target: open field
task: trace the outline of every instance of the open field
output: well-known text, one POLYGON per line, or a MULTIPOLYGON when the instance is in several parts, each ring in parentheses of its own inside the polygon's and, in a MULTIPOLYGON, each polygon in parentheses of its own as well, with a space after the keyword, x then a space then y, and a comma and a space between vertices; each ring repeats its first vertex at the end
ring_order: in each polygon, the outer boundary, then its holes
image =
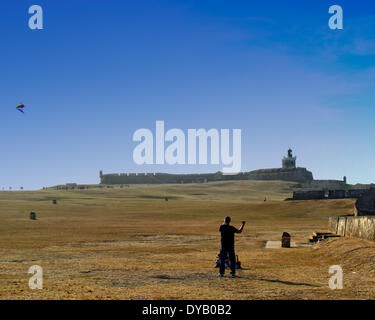
POLYGON ((281 201, 290 196, 293 183, 277 182, 238 181, 234 182, 160 186, 138 186, 122 189, 66 191, 27 191, 0 192, 0 299, 375 299, 375 243, 352 239, 338 239, 326 241, 312 247, 284 249, 264 249, 266 240, 279 240, 283 231, 290 232, 293 241, 306 242, 314 230, 327 230, 328 216, 350 214, 355 200, 281 201), (238 272, 239 278, 218 278, 213 260, 219 251, 220 243, 219 225, 225 215, 230 215, 234 225, 239 225, 242 219, 247 221, 244 232, 236 237, 237 252, 244 268, 238 272), (329 266, 339 264, 344 269, 344 290, 333 290, 328 288, 329 266), (28 270, 31 265, 42 265, 44 273, 44 289, 31 291, 28 286, 29 275, 28 270), (38 220, 29 220, 29 211, 36 211, 38 220), (52 199, 57 199, 57 205, 52 205, 52 199), (268 202, 262 201, 266 195, 268 202))

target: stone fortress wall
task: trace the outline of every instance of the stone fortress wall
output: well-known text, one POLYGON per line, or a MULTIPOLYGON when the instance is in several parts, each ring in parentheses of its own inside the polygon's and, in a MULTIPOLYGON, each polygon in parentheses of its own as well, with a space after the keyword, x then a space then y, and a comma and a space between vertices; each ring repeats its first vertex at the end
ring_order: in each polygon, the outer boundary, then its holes
POLYGON ((318 190, 309 190, 305 191, 303 190, 293 191, 293 198, 289 198, 285 200, 313 200, 334 199, 344 199, 348 198, 353 199, 360 198, 364 194, 370 190, 368 189, 329 189, 328 191, 324 189, 318 190))
POLYGON ((344 236, 364 239, 366 240, 375 241, 375 216, 340 216, 336 217, 329 217, 329 227, 330 231, 339 235, 344 236))
POLYGON ((322 189, 326 190, 333 189, 342 189, 346 187, 346 179, 344 176, 343 180, 315 180, 307 181, 301 184, 301 188, 310 190, 317 189, 322 189))
POLYGON ((302 188, 333 187, 343 187, 346 182, 339 180, 314 180, 312 173, 305 168, 301 167, 296 167, 296 157, 293 156, 290 148, 287 156, 282 159, 282 168, 262 169, 246 172, 242 172, 235 175, 225 175, 221 172, 202 174, 178 174, 156 173, 126 173, 104 174, 100 170, 100 184, 170 184, 193 183, 198 183, 235 180, 273 180, 292 181, 300 183, 302 188))
POLYGON ((371 188, 366 191, 362 193, 360 197, 356 201, 352 215, 329 217, 329 227, 330 231, 342 236, 352 237, 359 238, 372 241, 375 241, 375 188, 371 188))
POLYGON ((202 174, 178 174, 156 173, 141 173, 104 174, 100 173, 100 184, 170 184, 193 183, 198 183, 235 180, 280 180, 302 182, 311 181, 313 178, 312 173, 304 168, 286 169, 278 168, 276 169, 265 169, 248 172, 244 172, 234 175, 225 175, 221 172, 202 174))

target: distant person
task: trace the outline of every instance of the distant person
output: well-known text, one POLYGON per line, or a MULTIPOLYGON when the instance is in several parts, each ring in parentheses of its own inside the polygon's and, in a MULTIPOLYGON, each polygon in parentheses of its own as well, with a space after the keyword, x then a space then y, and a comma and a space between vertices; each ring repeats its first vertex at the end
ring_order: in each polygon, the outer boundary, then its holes
POLYGON ((225 261, 229 255, 231 273, 232 277, 235 277, 236 262, 236 258, 234 246, 234 233, 242 233, 246 221, 242 221, 242 226, 238 229, 230 225, 231 219, 228 215, 224 220, 224 223, 220 226, 219 230, 221 233, 221 240, 220 263, 220 276, 223 277, 225 272, 225 261))

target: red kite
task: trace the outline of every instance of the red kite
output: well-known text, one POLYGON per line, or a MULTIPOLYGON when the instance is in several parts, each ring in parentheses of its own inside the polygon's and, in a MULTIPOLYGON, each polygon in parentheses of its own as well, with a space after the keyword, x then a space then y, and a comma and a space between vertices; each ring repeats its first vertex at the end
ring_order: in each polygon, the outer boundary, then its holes
POLYGON ((24 105, 22 104, 18 106, 17 105, 16 109, 23 113, 24 113, 24 109, 23 111, 24 107, 24 105))

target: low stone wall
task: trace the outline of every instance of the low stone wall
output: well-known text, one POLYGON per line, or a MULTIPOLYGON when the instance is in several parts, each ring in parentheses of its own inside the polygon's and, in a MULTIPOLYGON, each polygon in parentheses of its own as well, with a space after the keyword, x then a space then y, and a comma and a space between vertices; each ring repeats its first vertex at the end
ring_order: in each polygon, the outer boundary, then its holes
POLYGON ((311 190, 316 189, 335 190, 344 189, 346 188, 346 184, 344 181, 340 180, 311 180, 313 181, 303 183, 302 186, 303 189, 307 189, 311 190))
POLYGON ((329 217, 329 227, 330 231, 342 236, 345 236, 359 238, 367 240, 375 241, 375 216, 339 216, 335 217, 329 217))
MULTIPOLYGON (((352 190, 328 190, 328 197, 324 189, 322 190, 297 190, 293 192, 293 198, 288 198, 288 200, 306 200, 329 199, 341 199, 358 198, 363 197, 361 196, 370 190, 359 190, 359 193, 352 190)), ((359 210, 358 214, 354 215, 375 215, 375 206, 373 203, 374 199, 370 197, 367 201, 361 201, 365 203, 365 208, 373 207, 373 209, 365 209, 359 210)))
POLYGON ((347 198, 358 198, 360 197, 370 189, 349 189, 351 190, 347 190, 347 198))
POLYGON ((293 194, 293 200, 315 200, 324 199, 325 197, 325 192, 322 190, 314 190, 312 191, 294 191, 293 194))
POLYGON ((346 190, 329 190, 328 194, 328 198, 333 199, 337 199, 346 198, 346 190))

